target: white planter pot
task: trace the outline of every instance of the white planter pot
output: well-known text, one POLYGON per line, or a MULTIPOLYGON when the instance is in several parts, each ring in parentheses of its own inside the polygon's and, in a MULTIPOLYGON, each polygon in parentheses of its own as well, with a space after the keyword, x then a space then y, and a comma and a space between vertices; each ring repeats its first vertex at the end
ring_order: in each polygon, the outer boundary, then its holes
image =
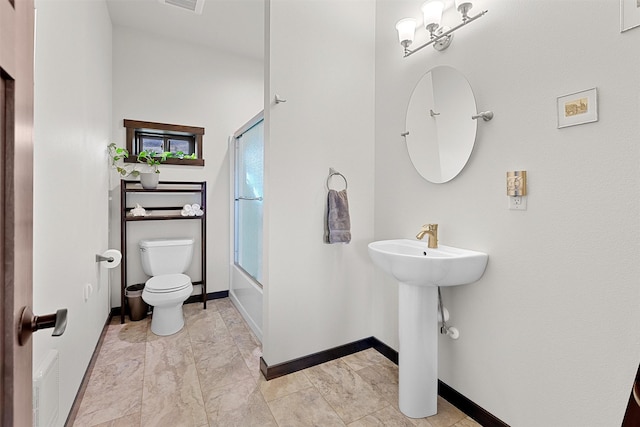
POLYGON ((140 173, 140 181, 144 189, 153 189, 157 188, 159 180, 159 173, 151 172, 153 173, 140 173))

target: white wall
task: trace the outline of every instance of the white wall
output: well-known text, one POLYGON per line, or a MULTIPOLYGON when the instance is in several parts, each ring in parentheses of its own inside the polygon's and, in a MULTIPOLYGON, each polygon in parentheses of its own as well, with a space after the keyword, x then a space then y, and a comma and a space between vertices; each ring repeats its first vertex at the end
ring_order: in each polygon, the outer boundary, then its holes
MULTIPOLYGON (((640 43, 640 28, 620 34, 618 1, 478 0, 472 12, 488 7, 489 14, 457 32, 451 48, 441 53, 429 48, 403 60, 393 24, 405 15, 419 18, 420 1, 410 1, 378 1, 376 11, 376 84, 375 239, 413 237, 424 222, 440 223, 440 243, 488 252, 489 263, 484 277, 476 284, 444 290, 443 296, 451 314, 450 323, 460 329, 459 341, 440 338, 440 379, 509 424, 514 426, 567 425, 620 426, 639 359, 640 345, 637 332, 640 325, 639 295, 640 185, 638 172, 640 117, 640 57, 635 53, 640 43), (474 152, 465 170, 449 184, 435 185, 423 180, 413 169, 400 135, 411 90, 422 74, 432 67, 446 64, 457 68, 470 80, 480 110, 493 109, 496 117, 489 123, 481 122, 474 152), (598 87, 600 121, 563 129, 556 129, 556 96, 598 87), (505 173, 511 170, 527 170, 529 184, 528 211, 507 211, 505 173)), ((379 278, 374 286, 374 335, 397 349, 397 289, 390 279, 379 278)), ((460 19, 453 10, 445 12, 446 23, 460 19)))
POLYGON ((111 134, 111 24, 104 1, 36 1, 37 15, 35 67, 34 205, 34 313, 39 314, 55 313, 58 308, 68 308, 68 323, 64 336, 53 338, 49 329, 34 334, 34 370, 38 367, 50 349, 58 349, 60 359, 60 412, 57 425, 63 425, 108 315, 108 278, 106 272, 95 261, 95 255, 108 249, 108 173, 105 146, 109 143, 111 134), (87 302, 83 301, 83 286, 91 283, 94 292, 87 302))
POLYGON ((263 351, 266 364, 273 365, 370 336, 370 293, 371 269, 366 246, 373 236, 373 206, 374 32, 374 1, 303 1, 271 0, 267 5, 267 21, 265 139, 265 245, 263 351), (323 242, 327 190, 325 186, 330 166, 343 173, 348 181, 352 243, 328 245, 323 242), (276 93, 288 102, 276 105, 273 101, 276 93))
MULTIPOLYGON (((192 167, 168 165, 161 165, 161 180, 207 181, 207 292, 228 291, 229 275, 229 188, 228 137, 263 108, 263 62, 215 51, 203 46, 172 41, 145 34, 131 29, 116 27, 113 31, 113 118, 112 122, 113 140, 120 146, 125 146, 125 130, 122 119, 129 119, 204 127, 203 147, 204 167, 192 167)), ((183 221, 136 224, 130 225, 129 266, 131 280, 129 284, 143 281, 147 278, 141 270, 136 245, 138 239, 144 237, 163 237, 185 235, 199 236, 199 228, 190 227, 183 221)), ((120 246, 119 201, 119 178, 112 173, 111 240, 113 247, 120 246)), ((112 306, 120 306, 120 278, 119 273, 112 275, 112 306)), ((199 274, 199 268, 194 265, 194 276, 199 274)))

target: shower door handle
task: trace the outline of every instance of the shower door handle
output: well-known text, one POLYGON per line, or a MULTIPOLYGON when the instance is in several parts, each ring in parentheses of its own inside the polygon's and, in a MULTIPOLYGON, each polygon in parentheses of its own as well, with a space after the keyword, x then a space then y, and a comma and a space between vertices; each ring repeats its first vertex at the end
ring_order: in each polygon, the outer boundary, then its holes
POLYGON ((236 201, 242 200, 253 201, 262 201, 263 199, 263 197, 241 197, 243 196, 235 198, 236 201))
POLYGON ((52 336, 61 336, 65 331, 67 323, 67 309, 59 309, 56 313, 38 316, 39 315, 34 315, 30 307, 26 306, 22 310, 21 316, 18 325, 18 342, 20 346, 25 345, 32 333, 38 330, 50 328, 54 328, 52 336))

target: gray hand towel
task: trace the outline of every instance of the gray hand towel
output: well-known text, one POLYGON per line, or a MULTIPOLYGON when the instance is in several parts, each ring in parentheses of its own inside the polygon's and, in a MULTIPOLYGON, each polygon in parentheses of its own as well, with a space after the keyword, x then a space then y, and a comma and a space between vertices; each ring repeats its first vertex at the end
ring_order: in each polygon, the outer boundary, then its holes
POLYGON ((349 243, 351 239, 350 226, 350 221, 348 201, 346 189, 341 191, 329 190, 328 195, 328 213, 327 217, 328 233, 328 243, 349 243))

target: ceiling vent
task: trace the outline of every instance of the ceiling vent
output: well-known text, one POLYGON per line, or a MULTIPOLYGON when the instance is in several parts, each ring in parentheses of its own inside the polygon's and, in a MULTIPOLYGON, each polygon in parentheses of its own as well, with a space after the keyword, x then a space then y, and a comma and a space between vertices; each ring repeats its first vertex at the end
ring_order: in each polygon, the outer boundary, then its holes
POLYGON ((160 3, 175 6, 184 9, 188 10, 197 14, 202 14, 204 3, 205 0, 158 0, 160 3))

